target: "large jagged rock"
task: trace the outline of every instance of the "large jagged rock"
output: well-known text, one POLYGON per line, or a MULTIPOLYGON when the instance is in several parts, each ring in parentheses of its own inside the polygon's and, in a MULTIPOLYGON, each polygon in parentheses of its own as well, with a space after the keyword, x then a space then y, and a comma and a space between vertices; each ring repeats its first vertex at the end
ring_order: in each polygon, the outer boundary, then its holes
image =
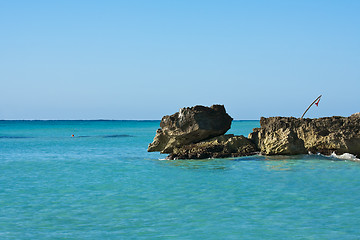
POLYGON ((231 126, 232 118, 227 114, 223 105, 214 105, 210 107, 200 106, 196 106, 189 108, 183 108, 178 112, 170 116, 164 116, 161 121, 160 126, 161 128, 157 130, 156 135, 152 143, 149 144, 148 149, 149 152, 159 151, 162 153, 172 153, 174 148, 183 146, 189 144, 196 143, 207 139, 225 134, 231 126))
POLYGON ((193 144, 185 145, 178 148, 174 148, 172 153, 166 159, 194 159, 217 158, 223 158, 244 156, 256 154, 256 148, 254 143, 247 138, 243 136, 235 136, 232 134, 227 135, 222 135, 208 140, 193 144))
POLYGON ((360 156, 360 112, 347 117, 341 117, 337 116, 314 119, 302 119, 290 117, 273 117, 267 118, 261 117, 260 122, 261 128, 256 128, 249 135, 249 139, 251 139, 262 153, 268 155, 286 155, 305 154, 309 152, 316 153, 320 153, 328 155, 334 152, 337 154, 350 153, 360 156))

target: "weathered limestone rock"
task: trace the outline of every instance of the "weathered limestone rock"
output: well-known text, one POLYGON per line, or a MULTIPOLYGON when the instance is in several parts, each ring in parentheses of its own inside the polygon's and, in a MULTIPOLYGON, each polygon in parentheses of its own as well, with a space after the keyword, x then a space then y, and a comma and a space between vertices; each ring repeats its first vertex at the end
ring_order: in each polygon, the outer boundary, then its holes
POLYGON ((297 137, 296 133, 288 128, 281 128, 274 131, 269 131, 262 129, 254 129, 254 132, 249 134, 249 139, 256 143, 261 153, 268 155, 282 154, 283 155, 301 154, 308 153, 304 146, 304 142, 297 137))
POLYGON ((261 127, 255 129, 249 134, 249 138, 255 143, 262 153, 269 155, 285 155, 304 154, 309 152, 316 153, 320 153, 328 155, 334 152, 337 154, 350 153, 360 156, 360 114, 358 113, 347 117, 338 117, 338 116, 315 119, 302 119, 290 117, 279 117, 261 118, 260 123, 261 127))
POLYGON ((161 128, 157 130, 156 135, 152 143, 149 144, 148 148, 148 152, 159 151, 162 153, 172 153, 174 148, 194 143, 224 134, 230 129, 232 118, 227 114, 223 105, 214 105, 210 107, 196 106, 189 108, 183 108, 178 112, 170 116, 164 116, 161 121, 160 126, 161 128))
POLYGON ((162 153, 169 153, 168 159, 194 159, 234 157, 250 155, 260 152, 266 155, 288 155, 305 154, 309 152, 329 155, 334 152, 337 154, 349 153, 360 156, 360 113, 356 113, 348 117, 341 117, 335 116, 316 119, 302 119, 291 117, 273 117, 260 119, 261 128, 256 128, 249 134, 249 138, 242 136, 224 135, 231 126, 232 119, 226 112, 224 106, 220 105, 214 105, 210 107, 198 106, 187 108, 183 108, 178 112, 170 116, 164 116, 161 121, 160 126, 152 143, 149 144, 148 151, 158 151, 162 153))
POLYGON ((349 117, 354 118, 360 118, 360 112, 358 112, 353 114, 349 117))
POLYGON ((215 158, 219 158, 236 157, 243 156, 252 155, 256 153, 256 149, 255 144, 245 137, 241 135, 242 136, 235 136, 232 134, 227 135, 223 135, 207 140, 198 143, 186 145, 178 148, 174 148, 172 153, 166 159, 196 159, 215 158))

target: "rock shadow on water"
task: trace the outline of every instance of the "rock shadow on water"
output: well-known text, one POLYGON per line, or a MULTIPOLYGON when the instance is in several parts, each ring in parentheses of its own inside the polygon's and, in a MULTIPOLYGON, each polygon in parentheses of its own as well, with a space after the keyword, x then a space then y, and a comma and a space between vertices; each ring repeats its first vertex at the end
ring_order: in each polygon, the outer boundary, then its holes
POLYGON ((271 171, 279 172, 286 171, 302 171, 305 169, 310 170, 337 168, 341 165, 336 164, 340 162, 346 162, 343 160, 332 156, 328 156, 320 154, 304 154, 302 155, 286 155, 268 156, 264 156, 264 161, 265 165, 264 166, 266 170, 271 171))
POLYGON ((222 171, 227 170, 231 170, 229 162, 230 163, 229 159, 200 159, 202 160, 196 159, 188 159, 184 160, 169 160, 161 161, 161 164, 164 164, 168 166, 178 167, 183 169, 196 170, 209 170, 211 171, 216 170, 220 170, 222 171))
POLYGON ((199 170, 223 170, 221 171, 228 170, 233 170, 234 163, 239 162, 264 161, 264 157, 260 155, 254 155, 250 156, 246 156, 233 158, 219 158, 197 159, 181 159, 175 160, 161 159, 161 163, 169 166, 174 166, 186 169, 199 170))
POLYGON ((233 158, 228 158, 230 159, 237 162, 244 161, 261 161, 265 160, 265 157, 259 154, 257 154, 255 155, 245 156, 233 158))
POLYGON ((297 171, 300 169, 318 169, 320 165, 323 168, 325 163, 327 167, 334 167, 333 164, 328 165, 326 162, 343 162, 344 160, 330 156, 326 156, 319 154, 290 155, 264 156, 259 154, 260 155, 255 155, 232 158, 196 159, 185 159, 173 160, 161 159, 161 164, 168 166, 191 170, 195 170, 216 171, 214 170, 228 171, 236 169, 246 169, 250 167, 261 168, 265 169, 266 171, 277 172, 281 172, 288 171, 292 172, 297 171), (250 163, 245 165, 239 163, 250 163))
POLYGON ((334 155, 326 156, 328 155, 318 154, 309 154, 289 155, 264 155, 258 154, 260 155, 255 155, 244 157, 234 159, 237 161, 247 161, 251 160, 260 161, 285 161, 283 160, 291 161, 307 161, 315 160, 336 161, 343 161, 343 159, 341 158, 335 157, 334 155))

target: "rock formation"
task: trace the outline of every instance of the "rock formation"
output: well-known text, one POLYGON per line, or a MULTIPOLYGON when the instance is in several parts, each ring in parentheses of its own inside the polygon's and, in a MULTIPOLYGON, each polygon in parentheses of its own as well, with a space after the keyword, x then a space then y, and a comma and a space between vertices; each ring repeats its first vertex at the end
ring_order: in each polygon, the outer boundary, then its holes
POLYGON ((335 116, 316 119, 302 119, 290 117, 273 117, 260 119, 261 128, 256 128, 249 134, 249 138, 254 142, 261 153, 268 155, 286 155, 305 154, 309 152, 330 155, 333 151, 337 154, 350 153, 360 156, 360 114, 356 113, 348 117, 341 117, 335 116))
POLYGON ((170 116, 164 116, 161 121, 160 126, 161 128, 157 130, 154 140, 148 147, 148 152, 157 151, 164 153, 171 153, 166 159, 194 159, 215 158, 234 157, 254 154, 256 150, 255 144, 244 136, 224 135, 231 126, 232 118, 227 114, 223 105, 214 105, 210 107, 198 106, 187 108, 183 108, 178 112, 170 116))
POLYGON ((197 106, 189 108, 183 108, 178 112, 170 116, 164 116, 161 121, 160 126, 152 143, 149 143, 148 152, 158 151, 162 153, 169 153, 168 159, 194 159, 215 158, 236 157, 250 155, 260 152, 265 155, 286 155, 307 154, 308 152, 329 155, 334 152, 337 154, 349 153, 360 156, 360 113, 353 114, 349 117, 341 117, 335 116, 316 119, 303 119, 291 117, 279 117, 261 118, 260 123, 261 127, 253 129, 247 138, 243 136, 224 135, 231 126, 232 118, 227 114, 223 105, 214 105, 210 107, 197 106))
POLYGON ((160 126, 161 128, 157 130, 155 138, 148 148, 148 152, 159 151, 162 153, 171 153, 175 147, 180 147, 189 144, 194 143, 214 137, 225 134, 231 126, 232 118, 227 114, 223 105, 214 105, 210 107, 196 106, 189 108, 183 108, 178 112, 170 116, 164 116, 161 121, 160 126))
POLYGON ((197 143, 193 144, 185 145, 179 148, 174 148, 172 153, 166 159, 193 159, 216 158, 220 158, 237 157, 242 156, 251 155, 255 154, 256 150, 255 144, 245 137, 243 136, 235 136, 232 134, 227 135, 223 135, 207 140, 197 143))

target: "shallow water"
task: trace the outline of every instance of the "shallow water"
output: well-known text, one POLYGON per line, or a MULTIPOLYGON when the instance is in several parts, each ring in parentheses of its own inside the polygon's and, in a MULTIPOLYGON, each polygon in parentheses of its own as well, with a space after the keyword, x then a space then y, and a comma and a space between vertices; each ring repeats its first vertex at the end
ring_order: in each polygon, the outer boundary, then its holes
MULTIPOLYGON (((255 156, 227 159, 189 160, 165 161, 164 155, 146 152, 147 144, 151 142, 159 125, 159 121, 0 121, 0 239, 215 239, 359 239, 360 191, 360 163, 315 155, 273 157, 255 156)), ((259 125, 259 121, 235 121, 229 133, 246 134, 259 125)))

